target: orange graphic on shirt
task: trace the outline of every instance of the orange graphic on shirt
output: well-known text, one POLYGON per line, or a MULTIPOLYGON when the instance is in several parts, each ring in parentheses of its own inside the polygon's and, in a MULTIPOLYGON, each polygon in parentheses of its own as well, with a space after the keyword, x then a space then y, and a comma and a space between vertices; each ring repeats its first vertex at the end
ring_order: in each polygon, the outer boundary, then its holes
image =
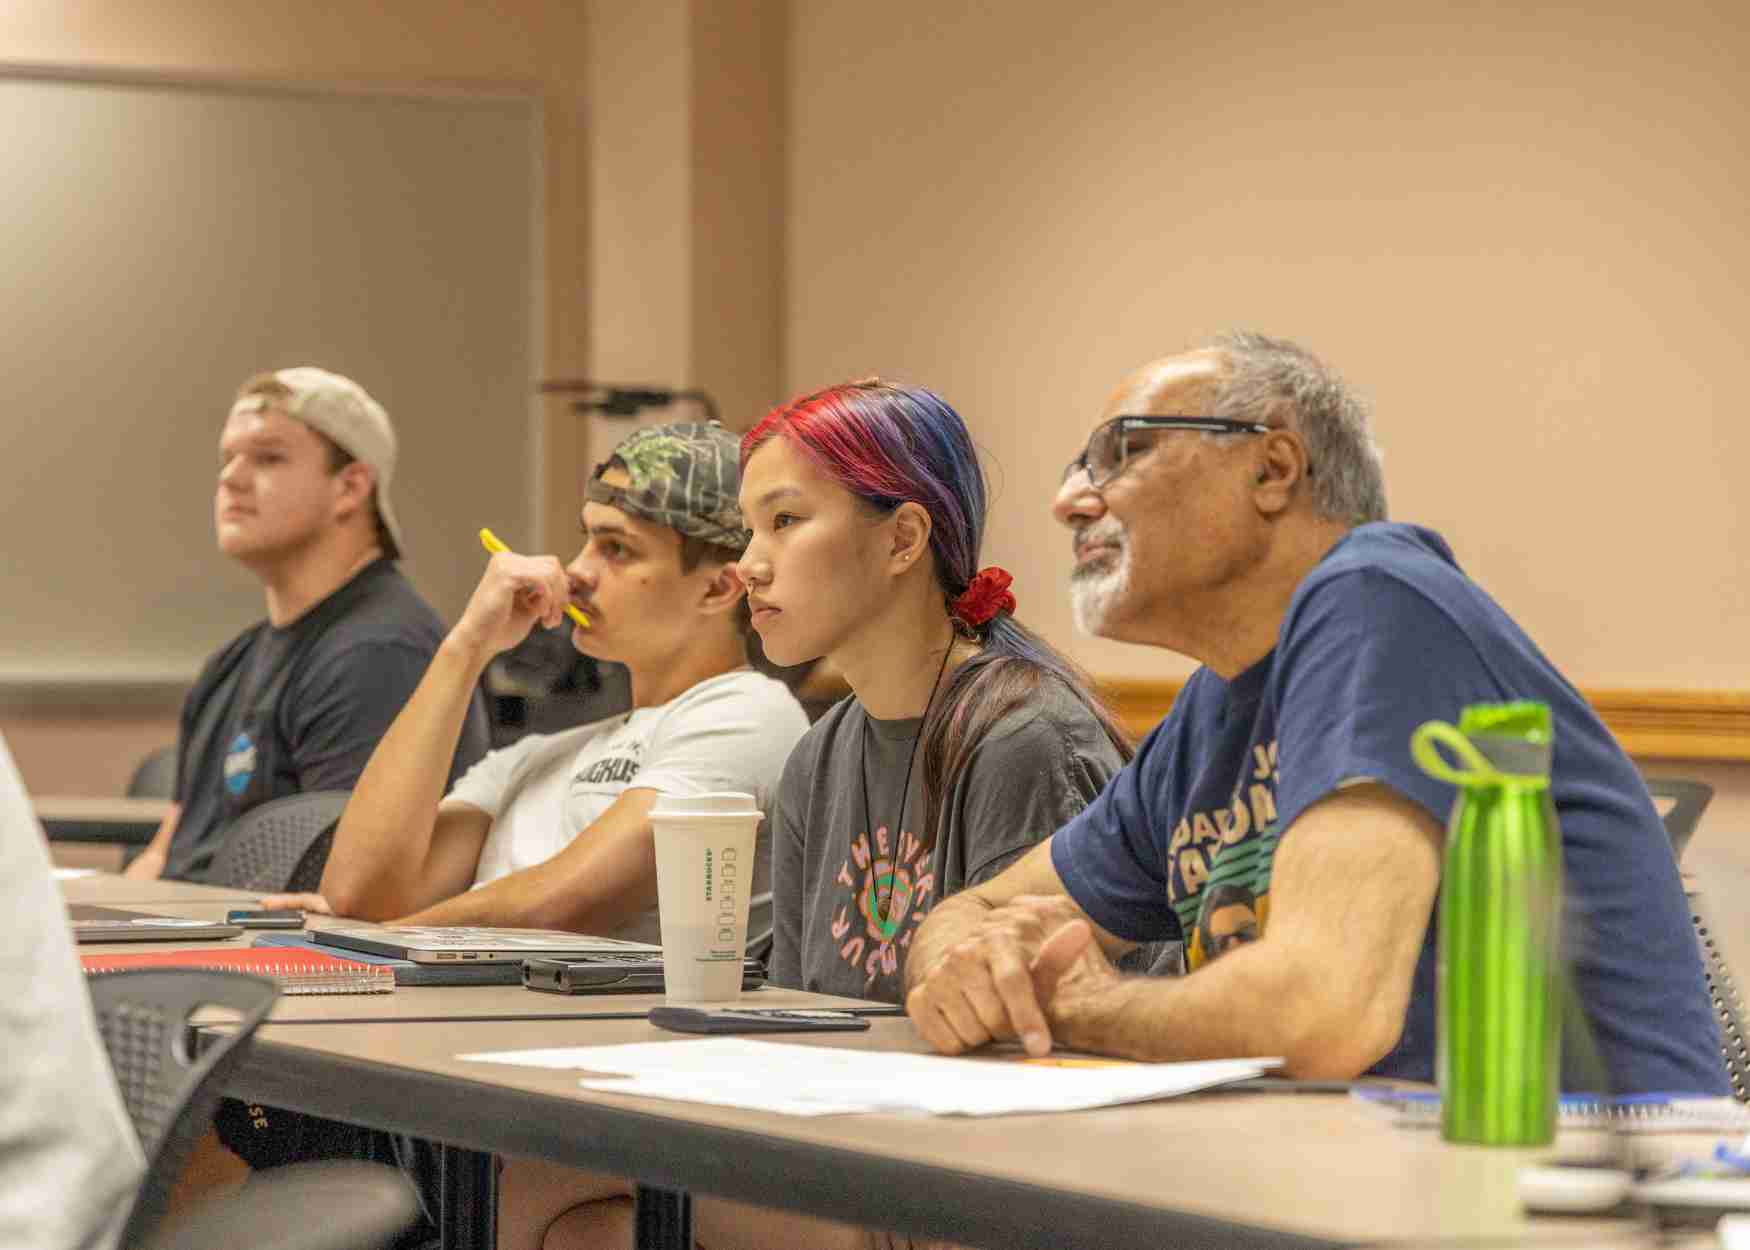
POLYGON ((834 879, 853 893, 835 914, 831 930, 842 960, 864 973, 866 988, 880 977, 897 975, 900 950, 909 945, 912 934, 926 913, 935 882, 927 864, 928 850, 914 834, 902 831, 895 846, 886 826, 881 826, 872 837, 862 832, 853 839, 849 856, 834 879))

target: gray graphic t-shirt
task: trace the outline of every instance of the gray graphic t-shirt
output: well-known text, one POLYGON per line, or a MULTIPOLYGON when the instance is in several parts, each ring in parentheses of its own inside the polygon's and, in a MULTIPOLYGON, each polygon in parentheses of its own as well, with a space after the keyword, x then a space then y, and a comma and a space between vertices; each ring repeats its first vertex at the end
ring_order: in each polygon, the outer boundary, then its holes
POLYGON ((904 961, 915 930, 936 901, 992 877, 1079 812, 1121 766, 1120 756, 1087 708, 1052 680, 1044 691, 999 721, 979 744, 943 804, 937 837, 925 838, 922 760, 914 765, 903 815, 898 809, 921 719, 885 721, 869 717, 855 697, 839 702, 806 734, 786 764, 773 821, 774 942, 770 972, 773 983, 822 993, 899 1002, 904 961))

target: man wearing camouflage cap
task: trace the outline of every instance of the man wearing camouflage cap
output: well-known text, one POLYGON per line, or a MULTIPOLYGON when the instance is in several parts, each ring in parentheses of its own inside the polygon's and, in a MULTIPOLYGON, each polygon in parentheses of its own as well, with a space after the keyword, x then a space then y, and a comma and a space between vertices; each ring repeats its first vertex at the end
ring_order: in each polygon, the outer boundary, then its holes
MULTIPOLYGON (((659 940, 651 809, 659 793, 750 792, 767 812, 786 758, 808 723, 786 687, 748 667, 746 602, 733 566, 746 542, 738 507, 738 444, 720 425, 688 423, 642 428, 621 443, 590 479, 580 520, 585 543, 572 563, 506 552, 492 557, 472 599, 361 779, 338 828, 319 896, 290 896, 285 902, 367 919, 555 928, 655 942, 659 940), (553 735, 533 735, 489 754, 445 794, 445 767, 471 694, 490 658, 522 641, 534 625, 559 626, 568 603, 582 610, 590 625, 570 627, 573 645, 592 658, 622 662, 630 672, 632 711, 553 735)), ((755 869, 755 895, 769 891, 769 837, 761 827, 755 869)), ((756 913, 750 933, 770 923, 756 913)))
MULTIPOLYGON (((231 822, 264 802, 304 791, 352 788, 385 730, 417 685, 444 636, 443 622, 395 566, 406 546, 389 497, 397 453, 395 432, 384 409, 356 382, 319 368, 304 366, 256 375, 240 388, 221 432, 213 517, 219 549, 262 581, 268 615, 215 654, 200 674, 182 709, 173 811, 147 849, 128 868, 129 876, 203 879, 231 822)), ((443 768, 459 774, 484 754, 488 740, 484 700, 475 699, 464 709, 443 768)))

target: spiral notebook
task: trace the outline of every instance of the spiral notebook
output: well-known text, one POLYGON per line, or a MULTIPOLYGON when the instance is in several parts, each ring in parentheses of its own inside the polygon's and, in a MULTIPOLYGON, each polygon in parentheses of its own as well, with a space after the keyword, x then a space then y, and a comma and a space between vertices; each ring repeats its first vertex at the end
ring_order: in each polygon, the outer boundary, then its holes
MULTIPOLYGON (((1558 1105, 1558 1125, 1564 1128, 1606 1128, 1625 1133, 1713 1132, 1750 1133, 1750 1108, 1729 1097, 1689 1097, 1658 1095, 1621 1096, 1613 1099, 1591 1094, 1563 1094, 1558 1105)), ((1366 1085, 1352 1088, 1351 1097, 1388 1113, 1399 1126, 1438 1128, 1441 1122, 1440 1096, 1433 1091, 1366 1085)))
POLYGON ((391 969, 312 951, 246 947, 217 948, 87 955, 80 957, 87 975, 147 968, 195 968, 250 973, 274 979, 286 995, 383 993, 395 990, 395 978, 391 969))

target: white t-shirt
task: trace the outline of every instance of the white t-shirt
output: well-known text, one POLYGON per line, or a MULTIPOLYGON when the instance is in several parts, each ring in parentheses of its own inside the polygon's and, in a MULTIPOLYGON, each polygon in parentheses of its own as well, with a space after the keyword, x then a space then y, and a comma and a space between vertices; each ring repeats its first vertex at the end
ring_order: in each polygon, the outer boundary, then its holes
POLYGON ((100 1039, 61 896, 53 880, 43 833, 4 740, 0 737, 0 1056, 0 1247, 39 1250, 106 1250, 114 1245, 144 1170, 144 1158, 100 1039))
MULTIPOLYGON (((809 726, 800 705, 783 684, 750 669, 740 669, 702 681, 668 702, 551 735, 532 735, 480 759, 454 786, 443 803, 468 805, 493 817, 476 869, 475 887, 553 858, 593 823, 629 787, 676 795, 726 791, 750 792, 768 818, 760 826, 754 881, 756 904, 748 919, 750 936, 769 928, 770 858, 769 817, 787 756, 809 726)), ((607 935, 657 943, 661 934, 654 906, 607 935)))

